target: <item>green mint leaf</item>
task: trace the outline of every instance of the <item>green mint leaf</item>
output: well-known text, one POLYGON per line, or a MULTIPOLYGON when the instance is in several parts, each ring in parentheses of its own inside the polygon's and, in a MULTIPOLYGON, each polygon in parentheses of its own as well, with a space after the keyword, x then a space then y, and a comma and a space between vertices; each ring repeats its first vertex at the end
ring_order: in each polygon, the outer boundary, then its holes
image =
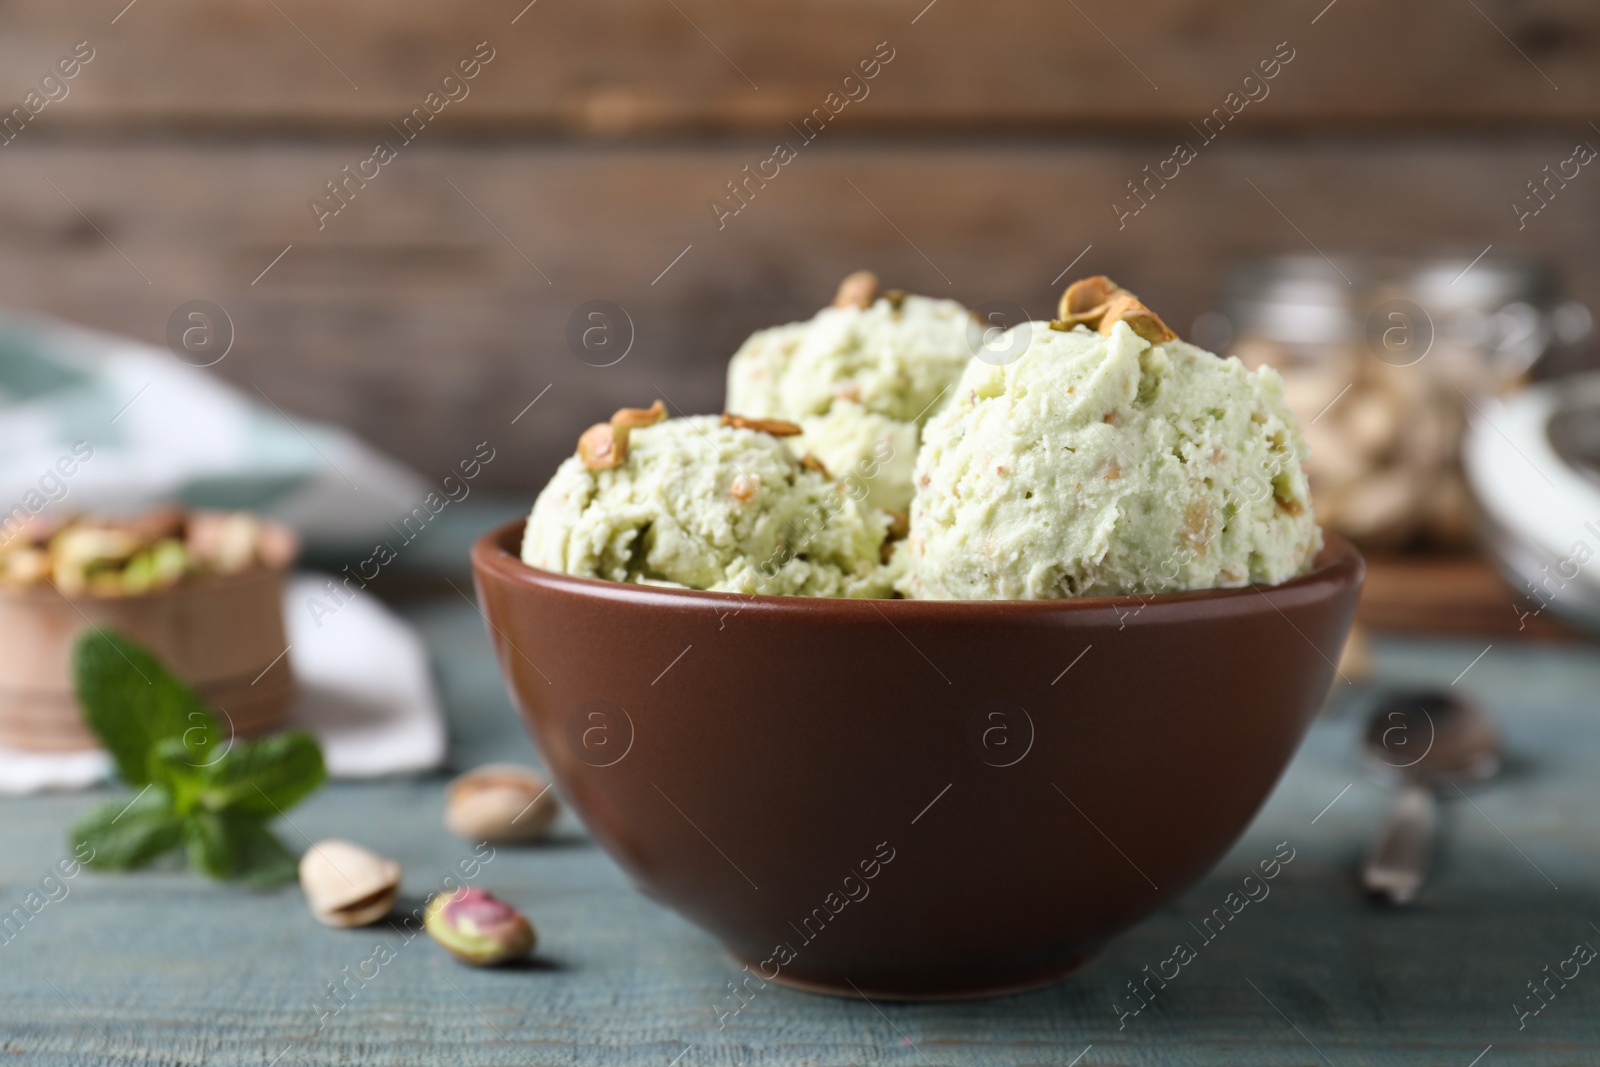
POLYGON ((110 802, 91 811, 75 828, 73 841, 94 850, 86 865, 116 869, 138 866, 181 846, 192 869, 216 879, 226 878, 257 886, 275 885, 295 878, 297 861, 265 824, 319 787, 327 775, 317 740, 300 730, 251 741, 230 741, 222 747, 216 720, 193 690, 170 674, 149 651, 114 633, 92 628, 79 639, 74 656, 75 683, 85 720, 106 746, 126 782, 147 787, 132 803, 110 802))
POLYGON ((295 880, 298 872, 298 860, 263 822, 252 818, 223 815, 233 823, 232 830, 235 846, 235 864, 230 877, 252 887, 267 888, 295 880))
POLYGON ((199 806, 207 768, 198 763, 194 755, 181 737, 169 737, 158 741, 150 748, 147 762, 149 778, 171 798, 171 806, 181 816, 185 816, 199 806))
POLYGON ((185 849, 189 865, 193 870, 216 879, 227 878, 234 868, 236 854, 233 839, 228 822, 221 814, 207 811, 197 811, 188 816, 183 823, 185 849))
POLYGON ((274 886, 293 879, 297 871, 297 861, 257 815, 235 812, 202 811, 192 813, 184 823, 184 839, 190 868, 216 879, 228 879, 259 888, 274 886))
POLYGON ((93 628, 83 633, 75 646, 73 668, 78 699, 85 721, 112 756, 121 777, 132 786, 150 784, 150 752, 156 742, 169 738, 181 738, 196 763, 204 763, 220 735, 217 723, 198 696, 189 687, 170 674, 149 651, 114 632, 93 628))
POLYGON ((249 814, 268 819, 283 813, 321 785, 326 775, 321 749, 314 737, 303 731, 288 731, 253 741, 239 741, 203 770, 205 781, 200 803, 209 810, 249 814))
POLYGON ((168 797, 159 787, 151 787, 131 801, 120 799, 103 803, 92 809, 75 824, 70 833, 69 846, 87 867, 99 869, 128 869, 144 866, 155 858, 180 846, 184 839, 184 822, 172 808, 168 797), (91 850, 86 858, 82 846, 91 850))

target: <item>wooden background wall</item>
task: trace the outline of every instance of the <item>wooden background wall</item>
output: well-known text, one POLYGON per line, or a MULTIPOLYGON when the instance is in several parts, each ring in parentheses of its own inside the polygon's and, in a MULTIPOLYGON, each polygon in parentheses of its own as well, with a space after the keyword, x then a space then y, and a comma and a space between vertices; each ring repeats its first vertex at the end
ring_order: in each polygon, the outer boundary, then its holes
POLYGON ((489 469, 503 491, 534 490, 587 423, 662 393, 685 411, 719 411, 723 362, 751 329, 811 314, 847 270, 869 265, 895 285, 972 301, 1006 297, 1043 316, 1054 303, 1057 276, 1088 247, 1073 273, 1111 272, 1182 328, 1215 302, 1229 262, 1242 255, 1286 251, 1535 254, 1556 262, 1573 296, 1600 303, 1600 168, 1586 169, 1521 231, 1508 202, 1581 139, 1600 145, 1600 9, 1584 0, 985 0, 493 0, 468 5, 421 0, 10 0, 0 6, 0 112, 18 105, 57 59, 88 40, 95 57, 0 153, 0 302, 163 343, 168 314, 190 298, 218 302, 236 323, 236 346, 214 371, 260 389, 288 410, 345 424, 423 470, 446 467, 487 437, 512 458, 489 469), (345 164, 356 165, 483 40, 495 51, 462 101, 450 104, 320 231, 309 204, 345 164), (1295 58, 1144 211, 1120 228, 1110 203, 1145 166, 1161 159, 1284 41, 1295 58), (742 167, 762 160, 883 41, 895 56, 850 106, 721 229, 707 204, 742 167), (568 350, 566 322, 579 305, 598 298, 626 308, 637 338, 620 364, 592 368, 568 350))

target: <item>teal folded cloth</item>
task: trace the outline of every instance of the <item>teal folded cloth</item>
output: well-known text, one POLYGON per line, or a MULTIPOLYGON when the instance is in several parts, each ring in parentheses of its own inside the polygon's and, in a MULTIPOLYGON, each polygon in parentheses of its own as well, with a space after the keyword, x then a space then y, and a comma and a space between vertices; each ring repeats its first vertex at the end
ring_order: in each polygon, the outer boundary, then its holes
POLYGON ((370 544, 417 506, 430 490, 418 475, 341 429, 297 417, 255 383, 236 388, 214 370, 194 366, 164 348, 33 317, 0 312, 0 521, 8 528, 39 512, 125 512, 169 500, 197 507, 253 510, 290 525, 313 552, 333 552, 370 544))

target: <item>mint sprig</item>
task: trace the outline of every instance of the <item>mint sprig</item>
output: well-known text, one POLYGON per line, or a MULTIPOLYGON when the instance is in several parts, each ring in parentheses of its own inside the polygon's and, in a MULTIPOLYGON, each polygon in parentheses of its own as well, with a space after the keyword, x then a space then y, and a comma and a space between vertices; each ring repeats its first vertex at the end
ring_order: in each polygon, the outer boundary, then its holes
POLYGON ((84 719, 110 753, 122 780, 143 790, 130 801, 113 799, 92 809, 73 827, 70 845, 87 844, 93 852, 88 867, 131 870, 182 847, 191 869, 209 876, 263 887, 293 879, 297 862, 267 825, 320 786, 326 776, 322 753, 316 740, 304 731, 288 731, 250 742, 224 737, 215 717, 193 690, 170 674, 148 650, 113 632, 91 628, 78 641, 74 653, 75 684, 84 719))

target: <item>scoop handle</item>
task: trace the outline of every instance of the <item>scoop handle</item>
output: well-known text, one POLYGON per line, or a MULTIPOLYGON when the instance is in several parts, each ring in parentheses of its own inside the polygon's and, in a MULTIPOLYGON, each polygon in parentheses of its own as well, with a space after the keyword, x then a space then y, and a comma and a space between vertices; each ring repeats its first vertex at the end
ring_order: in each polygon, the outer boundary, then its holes
POLYGON ((1413 901, 1425 881, 1437 816, 1437 802, 1431 789, 1412 783, 1405 787, 1397 798, 1363 867, 1362 880, 1367 891, 1386 897, 1392 904, 1405 905, 1413 901))

